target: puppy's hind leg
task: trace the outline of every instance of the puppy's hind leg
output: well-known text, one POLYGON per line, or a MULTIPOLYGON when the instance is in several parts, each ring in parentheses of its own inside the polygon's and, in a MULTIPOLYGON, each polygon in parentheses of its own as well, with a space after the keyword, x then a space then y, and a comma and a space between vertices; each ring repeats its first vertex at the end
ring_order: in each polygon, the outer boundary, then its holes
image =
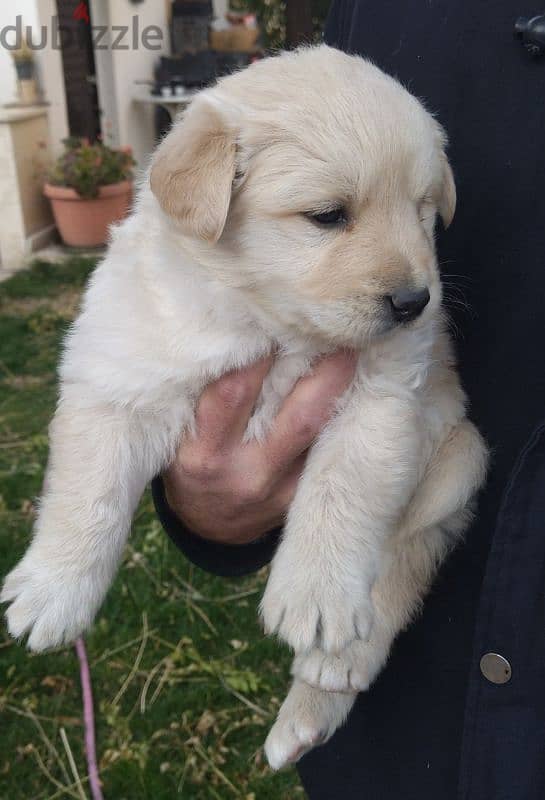
POLYGON ((31 544, 22 560, 6 578, 0 599, 11 604, 7 611, 8 630, 15 638, 29 633, 28 647, 38 651, 71 641, 90 625, 111 583, 122 555, 135 507, 147 482, 162 465, 162 459, 167 458, 168 441, 174 437, 157 418, 144 419, 124 408, 107 405, 93 405, 81 399, 89 395, 85 387, 71 387, 69 398, 65 392, 50 428, 50 454, 43 494, 31 544))
POLYGON ((324 692, 296 679, 293 683, 287 696, 279 711, 277 718, 265 742, 265 752, 270 766, 276 770, 295 762, 303 755, 314 747, 324 743, 332 736, 336 729, 344 723, 356 699, 356 693, 341 693, 324 692))

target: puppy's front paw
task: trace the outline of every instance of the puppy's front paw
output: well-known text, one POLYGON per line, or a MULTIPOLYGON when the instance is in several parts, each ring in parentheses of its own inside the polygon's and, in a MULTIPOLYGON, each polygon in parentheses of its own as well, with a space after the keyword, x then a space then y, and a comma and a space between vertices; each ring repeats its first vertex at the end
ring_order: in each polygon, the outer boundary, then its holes
POLYGON ((19 638, 28 633, 28 649, 38 652, 61 645, 74 640, 91 624, 103 594, 100 582, 76 568, 49 562, 45 556, 41 557, 31 548, 21 562, 6 578, 0 597, 0 601, 10 603, 6 613, 8 629, 13 638, 19 638))
POLYGON ((313 574, 312 569, 301 565, 297 568, 283 569, 280 564, 274 564, 265 590, 260 609, 265 631, 269 634, 276 634, 285 641, 297 652, 305 652, 317 647, 329 653, 339 653, 355 639, 368 640, 372 628, 374 611, 371 597, 371 585, 361 577, 359 581, 347 580, 341 574, 335 579, 321 579, 319 572, 313 574))
POLYGON ((369 642, 354 641, 338 655, 326 653, 321 650, 315 649, 310 652, 297 655, 294 659, 292 666, 292 675, 312 686, 327 692, 349 693, 366 691, 374 680, 387 659, 388 650, 382 642, 374 641, 372 637, 369 642))

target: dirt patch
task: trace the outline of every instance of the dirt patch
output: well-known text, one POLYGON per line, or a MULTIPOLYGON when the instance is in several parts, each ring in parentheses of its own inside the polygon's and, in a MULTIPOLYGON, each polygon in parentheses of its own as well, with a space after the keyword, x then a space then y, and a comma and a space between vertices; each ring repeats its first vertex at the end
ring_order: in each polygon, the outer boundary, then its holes
POLYGON ((9 375, 3 378, 2 383, 12 389, 24 389, 43 385, 50 382, 51 377, 50 373, 45 375, 9 375))
POLYGON ((18 298, 6 298, 0 306, 1 310, 11 315, 20 316, 28 316, 38 310, 46 309, 60 316, 72 319, 76 314, 79 308, 81 297, 81 290, 77 289, 67 289, 54 296, 41 298, 28 298, 24 299, 18 298))

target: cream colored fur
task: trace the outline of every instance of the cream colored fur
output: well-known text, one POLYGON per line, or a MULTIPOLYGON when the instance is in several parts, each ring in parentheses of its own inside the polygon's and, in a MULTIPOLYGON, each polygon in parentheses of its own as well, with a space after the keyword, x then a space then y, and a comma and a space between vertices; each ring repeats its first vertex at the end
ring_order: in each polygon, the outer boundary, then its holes
MULTIPOLYGON (((266 631, 278 633, 295 651, 293 686, 265 745, 271 766, 280 767, 331 734, 347 715, 357 691, 367 689, 387 659, 392 640, 415 614, 441 560, 467 524, 470 502, 484 477, 486 452, 478 433, 465 417, 465 407, 441 313, 441 287, 432 238, 436 211, 448 225, 454 212, 455 192, 441 128, 409 92, 368 62, 322 46, 267 59, 201 93, 158 148, 131 215, 113 233, 109 251, 91 279, 80 314, 67 339, 60 370, 61 394, 50 432, 50 462, 32 544, 3 586, 9 629, 16 638, 29 633, 28 646, 37 651, 70 641, 90 625, 118 568, 137 502, 147 482, 169 464, 182 438, 193 433, 195 403, 207 382, 274 351, 277 356, 245 436, 264 437, 284 397, 319 355, 347 345, 360 351, 356 379, 310 452, 260 606, 266 631), (402 286, 428 286, 432 299, 420 317, 409 325, 394 325, 385 298, 402 286), (319 226, 307 214, 330 210, 333 204, 345 208, 347 221, 338 226, 319 226)), ((249 478, 248 494, 264 492, 263 475, 249 478)))

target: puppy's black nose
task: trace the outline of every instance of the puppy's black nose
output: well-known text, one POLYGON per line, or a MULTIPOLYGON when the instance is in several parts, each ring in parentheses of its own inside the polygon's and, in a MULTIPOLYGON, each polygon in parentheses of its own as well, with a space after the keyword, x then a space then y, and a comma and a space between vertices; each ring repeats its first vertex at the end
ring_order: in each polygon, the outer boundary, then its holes
POLYGON ((427 288, 414 290, 407 288, 403 288, 394 292, 388 298, 395 319, 400 322, 407 322, 417 318, 429 302, 430 298, 430 294, 427 288))

